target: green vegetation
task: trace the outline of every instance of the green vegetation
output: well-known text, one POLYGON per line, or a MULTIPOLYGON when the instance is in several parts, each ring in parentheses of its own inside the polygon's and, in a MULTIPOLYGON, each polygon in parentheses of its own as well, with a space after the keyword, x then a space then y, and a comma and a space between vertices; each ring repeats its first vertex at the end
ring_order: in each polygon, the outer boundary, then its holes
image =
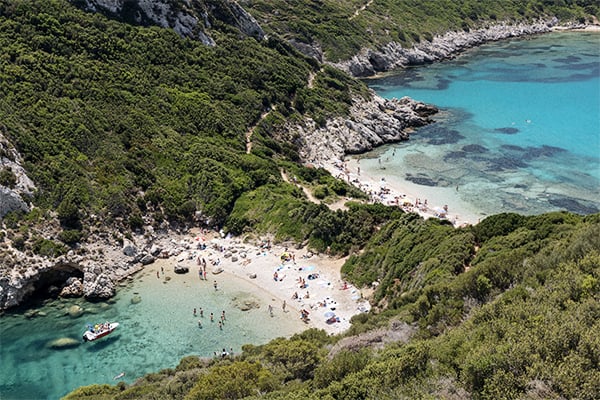
MULTIPOLYGON (((216 21, 211 33, 218 45, 209 48, 165 29, 131 26, 78 10, 65 0, 1 0, 0 11, 0 129, 23 156, 26 169, 39 188, 33 200, 37 208, 28 214, 12 213, 3 218, 2 240, 29 254, 53 257, 64 253, 92 230, 113 225, 127 234, 142 227, 147 217, 155 223, 200 223, 238 233, 272 233, 277 240, 292 240, 332 254, 352 254, 342 271, 356 285, 376 284, 373 312, 356 316, 344 340, 314 330, 259 346, 248 345, 234 358, 203 360, 190 355, 176 367, 145 376, 131 385, 93 385, 75 390, 65 399, 203 399, 207 398, 334 399, 463 398, 483 399, 596 398, 600 390, 600 306, 600 214, 584 217, 562 212, 530 217, 508 214, 489 217, 477 226, 458 229, 438 220, 426 220, 382 205, 348 204, 348 211, 338 211, 307 201, 298 183, 326 202, 344 195, 360 199, 362 194, 322 170, 299 166, 297 145, 280 137, 284 124, 309 118, 322 125, 332 116, 347 114, 352 96, 367 96, 366 87, 342 73, 298 54, 285 39, 321 44, 329 61, 347 58, 365 46, 376 47, 392 40, 409 45, 450 29, 470 29, 494 21, 536 20, 540 15, 582 20, 600 12, 592 0, 477 1, 473 0, 341 2, 329 1, 253 1, 246 4, 270 35, 261 44, 216 21), (383 333, 405 338, 374 349, 355 336, 383 333), (42 229, 59 220, 61 231, 53 239, 42 229), (252 152, 246 153, 246 134, 252 131, 252 152), (283 181, 282 170, 293 183, 283 181)), ((16 183, 13 171, 0 170, 0 184, 10 187, 16 183)))
POLYGON ((592 14, 600 18, 600 7, 597 1, 591 0, 564 1, 560 0, 424 0, 379 0, 375 1, 357 0, 343 2, 331 0, 316 0, 297 2, 292 2, 281 0, 255 0, 248 3, 249 10, 266 29, 288 39, 293 39, 301 43, 311 44, 316 43, 320 44, 327 59, 334 62, 348 59, 364 47, 377 48, 390 42, 398 42, 408 47, 423 40, 431 40, 434 35, 442 34, 449 30, 470 30, 498 21, 536 21, 542 16, 555 16, 564 21, 569 20, 586 21, 592 14))
MULTIPOLYGON (((153 216, 159 224, 162 220, 188 222, 198 217, 209 226, 221 226, 242 193, 282 181, 277 168, 278 160, 298 160, 295 146, 276 141, 278 128, 290 119, 310 117, 318 121, 348 112, 352 94, 365 95, 366 87, 332 68, 319 69, 314 61, 303 57, 276 37, 262 43, 231 32, 213 31, 219 46, 208 47, 190 39, 183 39, 168 29, 136 27, 108 20, 101 15, 83 12, 61 0, 25 1, 0 1, 0 45, 4 49, 0 61, 0 128, 24 157, 26 169, 39 188, 34 203, 41 208, 57 210, 63 229, 84 231, 92 213, 109 225, 128 218, 124 225, 131 229, 139 228, 142 214, 153 216), (245 134, 253 128, 253 153, 246 154, 245 134), (306 86, 310 72, 316 75, 311 90, 306 86), (267 117, 261 120, 261 114, 269 111, 267 117)), ((15 183, 12 171, 0 170, 0 182, 9 187, 15 183)), ((70 242, 76 236, 65 235, 70 242)))
POLYGON ((370 243, 365 252, 346 265, 356 279, 365 279, 363 275, 380 279, 378 311, 356 316, 351 329, 343 340, 313 329, 287 339, 277 339, 263 346, 245 345, 242 353, 233 359, 202 360, 187 356, 176 369, 147 376, 130 386, 110 389, 103 385, 95 385, 75 391, 65 399, 76 399, 78 393, 112 393, 112 399, 205 399, 209 398, 282 399, 397 399, 401 398, 545 399, 572 398, 593 400, 600 392, 600 321, 600 214, 582 217, 567 212, 528 217, 506 214, 489 217, 475 227, 460 229, 406 215, 395 216, 370 243), (364 332, 368 335, 376 329, 400 336, 407 327, 414 332, 409 342, 392 341, 379 351, 354 336, 364 332), (383 248, 380 255, 388 253, 387 259, 373 254, 375 248, 383 248), (412 262, 416 257, 423 257, 421 262, 412 262))

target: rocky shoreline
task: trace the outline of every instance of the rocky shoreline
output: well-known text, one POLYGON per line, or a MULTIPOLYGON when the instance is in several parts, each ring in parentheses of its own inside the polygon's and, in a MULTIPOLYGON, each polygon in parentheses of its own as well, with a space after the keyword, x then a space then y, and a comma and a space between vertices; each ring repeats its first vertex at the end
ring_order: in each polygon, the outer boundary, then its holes
MULTIPOLYGON (((404 48, 400 43, 390 42, 377 50, 366 48, 349 60, 338 63, 333 63, 332 65, 356 77, 368 77, 381 73, 409 66, 421 65, 451 58, 470 48, 491 42, 509 38, 550 32, 560 22, 555 18, 532 23, 512 23, 506 22, 495 24, 469 31, 449 31, 442 35, 436 36, 430 41, 425 41, 417 44, 410 48, 404 48)), ((568 28, 582 27, 574 25, 568 28)))
POLYGON ((341 160, 347 154, 359 154, 385 144, 408 140, 411 129, 431 123, 430 116, 438 112, 436 107, 405 97, 401 99, 384 99, 373 92, 371 99, 355 98, 348 116, 329 119, 323 127, 318 126, 313 120, 306 120, 301 125, 288 126, 288 137, 298 137, 299 153, 302 160, 307 164, 321 166, 333 160, 341 160))

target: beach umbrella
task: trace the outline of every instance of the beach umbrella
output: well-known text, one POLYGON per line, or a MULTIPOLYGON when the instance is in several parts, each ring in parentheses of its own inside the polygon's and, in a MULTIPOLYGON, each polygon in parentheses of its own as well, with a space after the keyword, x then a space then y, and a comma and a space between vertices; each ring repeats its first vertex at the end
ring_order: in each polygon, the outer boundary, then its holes
POLYGON ((325 312, 324 315, 325 318, 330 318, 335 316, 335 313, 332 311, 327 311, 329 312, 325 312))

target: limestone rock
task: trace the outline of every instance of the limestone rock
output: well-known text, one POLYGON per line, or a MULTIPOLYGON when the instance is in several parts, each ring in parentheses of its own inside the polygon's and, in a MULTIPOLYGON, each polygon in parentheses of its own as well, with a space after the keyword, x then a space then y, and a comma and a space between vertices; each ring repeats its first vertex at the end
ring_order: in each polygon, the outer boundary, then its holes
POLYGON ((152 263, 155 261, 155 257, 149 254, 147 254, 141 257, 143 258, 140 259, 140 263, 144 265, 147 265, 152 263))
POLYGON ((124 239, 123 246, 123 254, 130 257, 134 257, 137 253, 137 249, 135 245, 130 241, 128 239, 124 239))
POLYGON ((363 77, 372 76, 378 73, 392 70, 412 65, 420 65, 449 58, 465 50, 487 42, 513 37, 548 32, 558 21, 555 17, 549 20, 532 23, 521 23, 515 24, 508 22, 500 22, 494 25, 479 28, 468 31, 450 31, 435 37, 430 41, 422 41, 409 48, 403 48, 401 44, 396 42, 391 42, 376 50, 364 48, 352 58, 333 65, 357 77, 363 77))
POLYGON ((300 157, 307 163, 319 166, 325 165, 334 160, 342 159, 346 154, 357 154, 365 152, 383 144, 407 140, 412 127, 425 125, 431 122, 430 116, 438 110, 434 107, 408 98, 396 99, 384 99, 371 91, 371 98, 367 100, 360 98, 355 98, 348 117, 340 117, 327 121, 325 127, 319 127, 313 120, 307 120, 301 125, 289 125, 287 132, 283 134, 282 140, 290 140, 295 137, 300 141, 300 157))
POLYGON ((62 289, 59 295, 61 297, 81 297, 84 292, 83 281, 77 278, 71 277, 66 281, 66 285, 62 289))
POLYGON ((234 0, 225 0, 217 2, 194 1, 146 0, 70 0, 77 6, 89 11, 99 12, 118 18, 127 22, 142 25, 157 25, 161 27, 173 29, 179 36, 192 38, 200 41, 207 46, 215 46, 215 42, 208 31, 211 27, 210 19, 214 19, 235 27, 243 34, 262 41, 266 36, 259 23, 234 0))
POLYGON ((9 212, 16 211, 30 211, 30 206, 26 200, 32 196, 35 189, 35 185, 27 175, 25 170, 22 166, 22 157, 4 135, 0 130, 0 171, 8 170, 14 177, 14 183, 8 187, 0 186, 0 219, 9 212))
POLYGON ((151 248, 150 250, 150 254, 155 257, 160 256, 158 255, 162 252, 162 248, 154 244, 151 248))
POLYGON ((113 296, 115 292, 115 285, 113 281, 105 273, 101 273, 98 275, 88 272, 84 273, 84 294, 85 298, 90 299, 107 299, 113 296))

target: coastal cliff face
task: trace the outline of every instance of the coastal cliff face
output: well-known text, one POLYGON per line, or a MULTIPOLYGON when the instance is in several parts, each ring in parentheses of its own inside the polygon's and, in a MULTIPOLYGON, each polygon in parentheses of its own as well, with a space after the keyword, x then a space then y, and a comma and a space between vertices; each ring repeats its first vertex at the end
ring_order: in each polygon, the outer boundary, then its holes
POLYGON ((295 138, 300 149, 299 153, 305 163, 323 166, 334 160, 340 160, 347 154, 359 154, 388 143, 393 143, 408 139, 412 128, 422 126, 431 122, 430 116, 438 112, 436 107, 406 97, 399 99, 384 99, 371 91, 371 99, 355 98, 348 116, 331 119, 326 122, 324 126, 318 126, 314 120, 306 120, 301 124, 289 126, 283 139, 288 140, 295 138))
POLYGON ((186 0, 182 1, 166 0, 69 0, 75 5, 88 11, 99 12, 126 22, 142 25, 154 25, 172 29, 181 36, 200 40, 204 45, 212 46, 216 44, 209 31, 212 25, 211 19, 220 21, 238 28, 243 34, 261 40, 265 38, 265 33, 255 19, 240 6, 237 2, 229 0, 186 0))
POLYGON ((36 189, 35 185, 32 180, 28 177, 22 165, 22 159, 20 155, 0 130, 0 219, 10 212, 15 211, 21 211, 28 212, 31 208, 28 200, 36 189))
POLYGON ((378 50, 364 49, 349 60, 332 65, 356 77, 367 77, 375 74, 413 65, 419 65, 447 59, 465 50, 485 43, 513 37, 549 32, 559 21, 555 18, 550 20, 533 23, 520 23, 514 24, 504 23, 496 24, 470 31, 449 31, 443 35, 434 37, 431 42, 425 41, 417 44, 411 48, 403 48, 401 44, 394 42, 390 42, 378 50))

